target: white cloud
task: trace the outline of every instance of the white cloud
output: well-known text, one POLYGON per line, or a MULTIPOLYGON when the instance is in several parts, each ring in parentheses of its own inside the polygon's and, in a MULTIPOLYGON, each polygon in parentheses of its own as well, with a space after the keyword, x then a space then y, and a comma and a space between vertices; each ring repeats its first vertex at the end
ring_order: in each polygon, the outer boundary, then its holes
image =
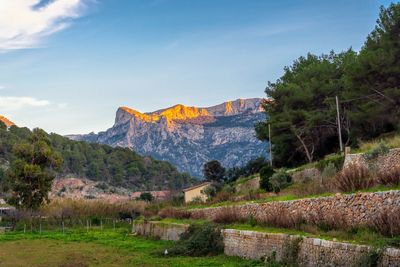
POLYGON ((30 48, 37 47, 42 39, 67 27, 71 19, 77 18, 81 15, 84 4, 84 0, 56 0, 45 3, 41 0, 0 0, 0 50, 6 51, 7 50, 30 48))
POLYGON ((35 107, 33 108, 49 106, 50 102, 46 100, 39 100, 35 98, 29 97, 24 97, 4 96, 0 96, 0 111, 3 112, 15 111, 26 108, 30 108, 35 107))

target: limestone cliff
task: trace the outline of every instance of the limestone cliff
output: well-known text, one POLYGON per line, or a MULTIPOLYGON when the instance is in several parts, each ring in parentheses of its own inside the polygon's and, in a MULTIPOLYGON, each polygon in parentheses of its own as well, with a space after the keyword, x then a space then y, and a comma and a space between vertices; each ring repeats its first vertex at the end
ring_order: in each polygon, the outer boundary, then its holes
POLYGON ((117 111, 114 126, 106 131, 95 134, 69 136, 70 139, 101 143, 113 146, 129 147, 144 155, 150 155, 158 159, 166 160, 177 166, 181 170, 201 177, 201 168, 205 162, 212 159, 218 160, 226 167, 241 166, 251 159, 266 154, 267 144, 259 141, 255 138, 254 124, 264 119, 261 106, 262 99, 256 98, 253 99, 241 99, 206 108, 190 107, 179 105, 149 113, 143 113, 127 107, 120 107, 117 111))

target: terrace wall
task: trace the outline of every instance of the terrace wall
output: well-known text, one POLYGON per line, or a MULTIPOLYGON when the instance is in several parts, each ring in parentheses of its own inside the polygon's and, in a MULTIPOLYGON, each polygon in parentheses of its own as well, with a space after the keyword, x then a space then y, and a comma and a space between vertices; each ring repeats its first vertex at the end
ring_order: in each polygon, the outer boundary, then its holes
MULTIPOLYGON (((261 203, 253 203, 230 206, 241 218, 248 218, 251 216, 257 219, 261 219, 269 213, 278 211, 293 214, 301 212, 303 218, 307 219, 320 218, 330 218, 334 215, 345 219, 349 225, 357 226, 371 223, 379 213, 386 209, 392 210, 400 207, 400 190, 394 190, 392 191, 370 193, 359 193, 347 195, 343 194, 338 194, 334 196, 303 199, 288 201, 284 201, 261 203)), ((190 210, 192 218, 197 218, 214 219, 221 210, 228 208, 224 206, 220 207, 216 207, 190 210)))
MULTIPOLYGON (((343 267, 360 266, 361 262, 367 258, 374 249, 368 246, 324 240, 316 238, 302 238, 297 236, 282 234, 274 234, 252 231, 229 229, 224 229, 222 232, 225 248, 224 249, 225 254, 231 256, 237 256, 249 259, 265 259, 274 255, 276 260, 280 261, 286 257, 292 251, 297 251, 294 258, 299 266, 311 267, 328 266, 343 267)), ((178 240, 179 236, 189 226, 182 224, 168 224, 160 222, 142 222, 134 223, 133 231, 137 234, 156 237, 166 240, 178 240)), ((388 248, 381 252, 381 257, 378 263, 379 267, 400 267, 400 249, 388 248)))

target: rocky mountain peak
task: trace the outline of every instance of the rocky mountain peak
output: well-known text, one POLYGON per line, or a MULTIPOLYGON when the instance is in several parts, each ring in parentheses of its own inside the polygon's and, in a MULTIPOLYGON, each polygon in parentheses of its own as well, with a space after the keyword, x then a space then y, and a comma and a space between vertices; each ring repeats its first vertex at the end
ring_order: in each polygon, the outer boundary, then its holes
POLYGON ((83 140, 130 148, 143 155, 149 155, 157 159, 166 160, 176 165, 179 169, 200 177, 203 164, 209 160, 215 159, 220 161, 225 167, 230 167, 243 165, 249 160, 266 154, 268 144, 260 142, 255 136, 254 124, 265 119, 265 115, 262 111, 262 98, 253 98, 251 99, 239 99, 208 107, 201 107, 187 106, 180 104, 152 112, 144 113, 128 107, 120 107, 117 112, 114 126, 107 130, 96 135, 68 136, 75 140, 83 140))
POLYGON ((0 116, 0 121, 4 123, 7 127, 11 127, 12 126, 16 124, 5 117, 1 115, 0 116))

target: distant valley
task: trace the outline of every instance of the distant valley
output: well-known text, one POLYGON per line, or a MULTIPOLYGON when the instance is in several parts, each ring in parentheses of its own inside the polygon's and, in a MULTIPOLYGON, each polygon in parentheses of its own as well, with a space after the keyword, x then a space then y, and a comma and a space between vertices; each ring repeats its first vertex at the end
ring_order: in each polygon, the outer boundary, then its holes
POLYGON ((242 166, 251 159, 266 154, 268 143, 260 142, 255 136, 254 125, 266 118, 261 106, 262 98, 254 98, 252 99, 240 99, 220 104, 215 106, 202 108, 179 105, 149 113, 143 113, 127 107, 120 107, 117 111, 114 125, 109 129, 98 134, 74 135, 66 136, 73 140, 105 144, 115 147, 128 147, 143 155, 148 155, 161 160, 166 160, 177 166, 180 171, 184 171, 196 176, 200 176, 203 164, 212 159, 218 160, 226 167, 242 166))

